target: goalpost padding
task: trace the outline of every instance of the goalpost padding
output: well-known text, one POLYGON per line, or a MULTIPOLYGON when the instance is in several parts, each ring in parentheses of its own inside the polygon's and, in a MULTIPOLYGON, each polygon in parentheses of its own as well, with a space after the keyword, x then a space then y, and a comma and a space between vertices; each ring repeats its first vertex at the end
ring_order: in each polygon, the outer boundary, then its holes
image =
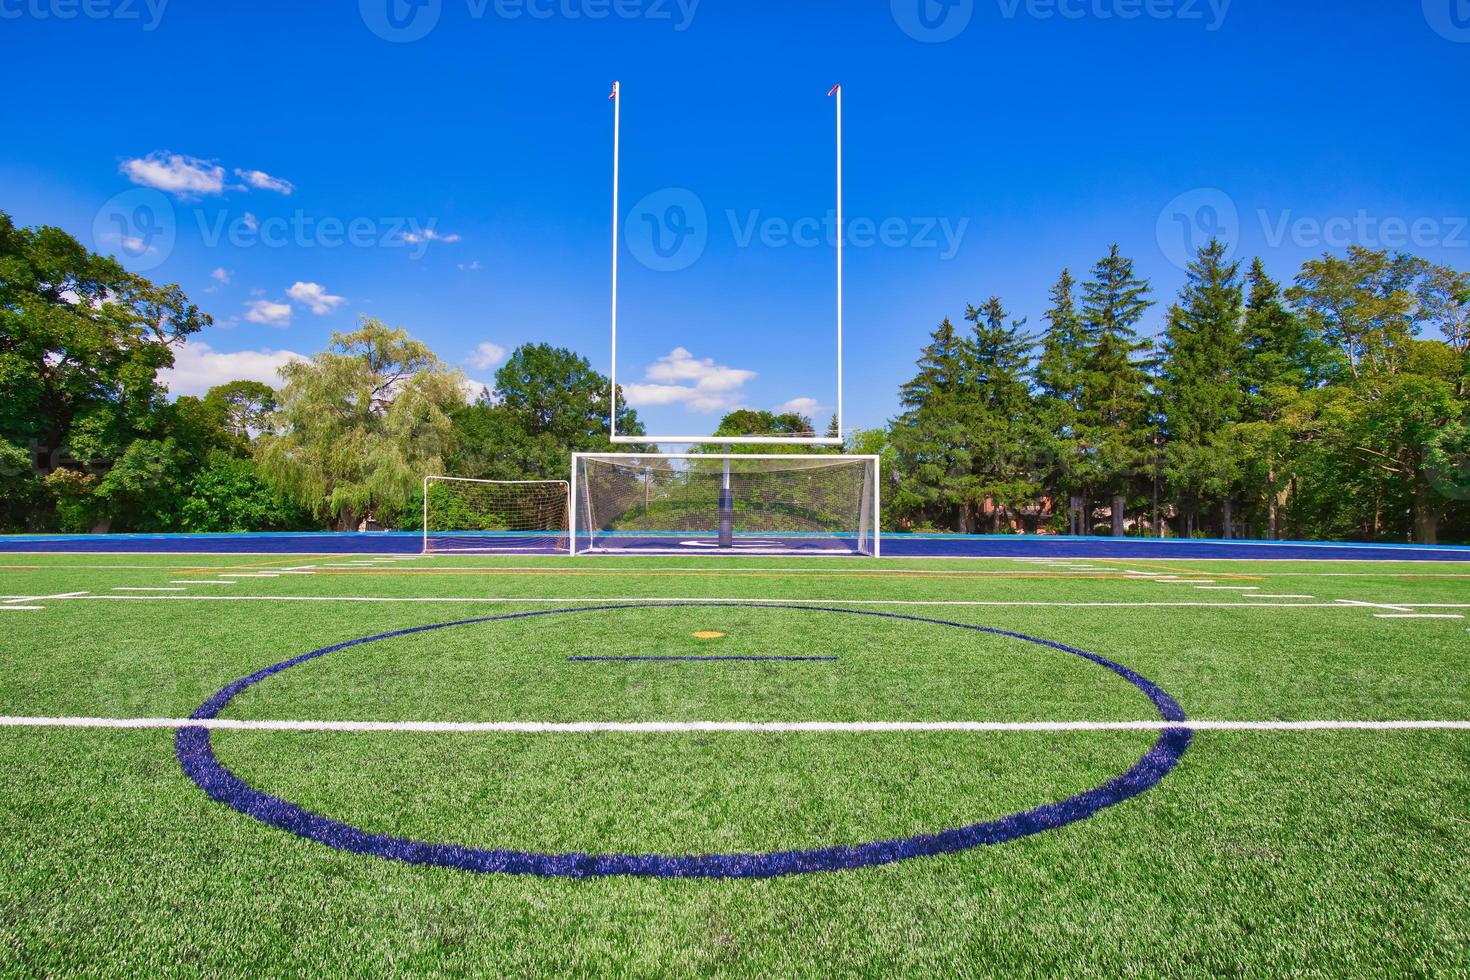
POLYGON ((425 554, 460 553, 518 553, 539 554, 566 553, 570 545, 570 489, 567 481, 496 481, 432 476, 424 480, 423 521, 423 550, 425 554))
POLYGON ((880 502, 878 457, 829 454, 631 454, 576 454, 573 458, 573 552, 713 554, 815 554, 879 556, 881 545, 878 521, 880 502))

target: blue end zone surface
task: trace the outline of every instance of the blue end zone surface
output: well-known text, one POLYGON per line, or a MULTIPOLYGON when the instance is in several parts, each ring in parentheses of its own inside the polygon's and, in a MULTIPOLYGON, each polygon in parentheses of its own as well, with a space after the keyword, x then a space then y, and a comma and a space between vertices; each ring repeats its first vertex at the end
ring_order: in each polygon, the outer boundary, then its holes
MULTIPOLYGON (((891 535, 882 538, 882 553, 885 558, 976 558, 997 557, 1034 558, 1200 559, 1470 561, 1470 546, 1197 540, 1041 536, 891 535)), ((422 535, 408 532, 351 533, 314 533, 154 535, 149 534, 0 536, 0 553, 351 554, 418 554, 422 548, 422 535)), ((693 547, 675 554, 720 555, 716 548, 693 547)), ((666 556, 673 553, 665 540, 657 542, 666 556)), ((516 552, 520 554, 555 554, 549 550, 516 552)))

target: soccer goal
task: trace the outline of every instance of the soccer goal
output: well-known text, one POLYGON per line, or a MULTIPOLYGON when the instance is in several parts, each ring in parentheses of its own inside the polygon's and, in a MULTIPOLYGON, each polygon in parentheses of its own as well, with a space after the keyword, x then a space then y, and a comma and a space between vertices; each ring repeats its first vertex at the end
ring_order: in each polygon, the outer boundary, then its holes
POLYGON ((878 456, 776 454, 609 454, 575 454, 572 478, 572 553, 793 554, 880 555, 878 456))
POLYGON ((569 486, 567 481, 495 481, 433 476, 424 480, 423 513, 423 550, 425 554, 460 553, 525 553, 536 554, 567 553, 570 544, 569 511, 569 486))

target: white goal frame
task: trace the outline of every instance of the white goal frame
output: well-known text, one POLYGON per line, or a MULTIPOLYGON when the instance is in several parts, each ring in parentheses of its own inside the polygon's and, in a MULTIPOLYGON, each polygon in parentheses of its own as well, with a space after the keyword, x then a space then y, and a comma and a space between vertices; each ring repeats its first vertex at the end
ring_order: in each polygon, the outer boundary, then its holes
POLYGON ((585 452, 572 455, 570 490, 568 514, 570 553, 574 556, 587 553, 577 551, 578 464, 583 458, 610 460, 662 459, 708 461, 793 461, 816 460, 836 462, 862 462, 870 465, 872 500, 872 558, 881 558, 882 525, 881 470, 881 457, 877 455, 853 454, 765 454, 737 453, 704 454, 700 453, 639 453, 617 452, 607 453, 585 452))
POLYGON ((430 535, 429 524, 429 487, 431 483, 463 483, 481 485, 512 486, 559 486, 563 489, 567 517, 568 553, 574 553, 575 541, 572 531, 574 526, 572 484, 565 480, 492 480, 431 475, 424 477, 422 487, 422 555, 445 553, 431 551, 429 544, 430 535))
MULTIPOLYGON (((623 91, 620 82, 614 81, 610 98, 614 105, 612 195, 610 428, 610 440, 613 445, 646 445, 657 444, 680 445, 707 444, 734 445, 792 445, 841 447, 845 445, 843 391, 843 251, 844 245, 842 123, 842 86, 836 84, 827 95, 835 96, 836 124, 836 405, 837 436, 767 436, 619 435, 616 426, 618 406, 618 303, 620 228, 619 192, 620 186, 620 138, 623 91)), ((813 419, 814 428, 821 423, 813 419)))

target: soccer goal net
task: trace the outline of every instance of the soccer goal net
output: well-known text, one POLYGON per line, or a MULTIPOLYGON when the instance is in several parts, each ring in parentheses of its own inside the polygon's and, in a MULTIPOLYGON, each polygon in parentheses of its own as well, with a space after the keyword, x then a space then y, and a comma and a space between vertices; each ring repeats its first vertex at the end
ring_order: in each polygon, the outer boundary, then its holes
POLYGON ((423 520, 423 553, 488 553, 503 552, 544 553, 567 552, 569 545, 569 487, 567 481, 494 481, 433 476, 424 481, 423 520))
POLYGON ((698 455, 578 454, 573 458, 574 552, 807 554, 879 555, 878 457, 830 455, 698 455))

